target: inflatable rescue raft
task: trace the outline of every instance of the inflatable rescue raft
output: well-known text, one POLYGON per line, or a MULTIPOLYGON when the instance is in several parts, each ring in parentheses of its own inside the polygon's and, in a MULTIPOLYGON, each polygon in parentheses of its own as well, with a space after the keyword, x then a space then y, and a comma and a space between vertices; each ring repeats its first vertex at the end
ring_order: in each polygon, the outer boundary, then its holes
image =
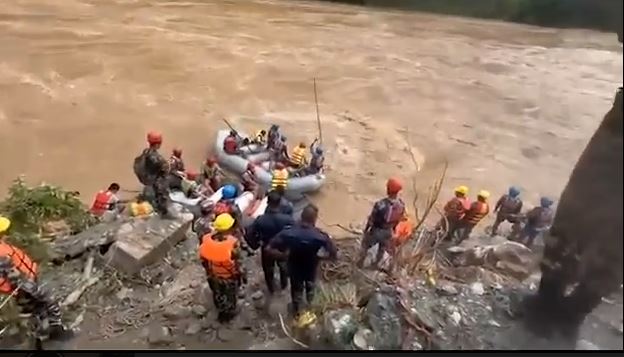
MULTIPOLYGON (((215 142, 215 153, 218 161, 221 166, 236 174, 241 175, 246 169, 249 163, 251 162, 257 165, 255 173, 258 183, 267 190, 272 180, 272 175, 268 170, 268 166, 269 152, 260 148, 253 144, 240 149, 245 153, 245 157, 237 155, 231 155, 224 153, 223 144, 226 138, 229 134, 229 130, 219 130, 215 142)), ((291 177, 286 188, 286 197, 291 200, 298 200, 302 198, 304 194, 320 190, 326 179, 324 174, 315 174, 301 177, 291 177)), ((245 138, 244 133, 238 133, 245 138)))

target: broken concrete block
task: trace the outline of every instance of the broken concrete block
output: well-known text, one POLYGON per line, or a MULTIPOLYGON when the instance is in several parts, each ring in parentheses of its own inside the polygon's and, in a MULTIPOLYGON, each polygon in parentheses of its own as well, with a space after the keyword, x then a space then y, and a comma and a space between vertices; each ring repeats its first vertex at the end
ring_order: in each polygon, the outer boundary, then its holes
POLYGON ((143 267, 154 263, 163 258, 171 248, 184 239, 192 221, 192 216, 183 214, 174 220, 163 219, 158 216, 152 216, 146 219, 134 219, 131 223, 132 229, 127 229, 119 230, 115 242, 111 246, 105 257, 107 262, 112 266, 118 270, 129 274, 133 274, 139 271, 143 267))

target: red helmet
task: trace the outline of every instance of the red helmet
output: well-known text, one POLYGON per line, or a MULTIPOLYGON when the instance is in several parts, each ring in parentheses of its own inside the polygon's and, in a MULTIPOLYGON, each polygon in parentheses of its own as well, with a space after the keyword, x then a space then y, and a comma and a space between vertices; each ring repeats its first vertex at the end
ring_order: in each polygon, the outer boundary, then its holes
POLYGON ((187 171, 186 172, 186 176, 188 180, 195 180, 197 178, 198 174, 199 173, 189 170, 187 171))
POLYGON ((390 194, 396 194, 402 190, 402 185, 400 181, 398 179, 394 178, 389 178, 386 184, 387 193, 390 194))
POLYGON ((178 148, 174 148, 173 151, 173 155, 176 157, 180 158, 182 155, 182 149, 178 148))
POLYGON ((285 167, 283 163, 279 162, 278 162, 275 164, 275 168, 279 170, 285 169, 285 167))
POLYGON ((147 135, 147 140, 150 145, 161 144, 162 142, 162 134, 158 132, 154 131, 150 131, 147 135))
POLYGON ((216 159, 213 157, 209 157, 208 159, 207 157, 206 164, 211 166, 217 163, 216 159))

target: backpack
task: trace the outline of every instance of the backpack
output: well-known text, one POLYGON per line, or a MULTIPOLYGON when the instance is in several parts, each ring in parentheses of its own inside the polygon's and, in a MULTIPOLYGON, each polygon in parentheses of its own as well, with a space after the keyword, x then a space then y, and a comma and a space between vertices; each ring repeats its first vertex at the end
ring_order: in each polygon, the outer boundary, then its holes
POLYGON ((144 185, 151 185, 153 181, 148 173, 147 166, 147 157, 148 149, 146 149, 138 156, 134 160, 133 169, 136 176, 139 181, 144 185))

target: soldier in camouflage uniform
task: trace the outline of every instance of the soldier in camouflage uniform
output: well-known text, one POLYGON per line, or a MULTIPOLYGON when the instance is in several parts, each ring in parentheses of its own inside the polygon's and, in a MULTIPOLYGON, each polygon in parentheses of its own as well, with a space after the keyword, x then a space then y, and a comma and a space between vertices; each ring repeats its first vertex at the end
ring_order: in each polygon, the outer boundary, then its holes
POLYGON ((23 251, 5 242, 6 232, 10 226, 10 220, 4 217, 0 217, 0 292, 14 296, 16 302, 22 313, 31 315, 32 331, 37 342, 37 348, 41 348, 41 340, 47 337, 52 340, 64 340, 73 336, 71 331, 64 328, 61 318, 61 313, 59 305, 52 297, 37 281, 37 264, 30 259, 23 251))
POLYGON ((235 317, 237 310, 237 297, 239 287, 246 282, 246 273, 242 264, 242 260, 241 249, 243 242, 234 235, 234 226, 235 220, 229 213, 218 215, 214 222, 214 227, 215 233, 205 236, 199 248, 199 254, 201 262, 206 272, 209 285, 212 291, 214 304, 218 312, 218 320, 223 323, 229 321, 235 317))
POLYGON ((168 205, 169 186, 167 178, 169 167, 167 160, 158 152, 162 143, 162 134, 155 132, 150 132, 147 137, 149 145, 146 154, 146 167, 147 173, 150 177, 151 187, 154 193, 154 206, 157 212, 164 216, 168 216, 168 205))

